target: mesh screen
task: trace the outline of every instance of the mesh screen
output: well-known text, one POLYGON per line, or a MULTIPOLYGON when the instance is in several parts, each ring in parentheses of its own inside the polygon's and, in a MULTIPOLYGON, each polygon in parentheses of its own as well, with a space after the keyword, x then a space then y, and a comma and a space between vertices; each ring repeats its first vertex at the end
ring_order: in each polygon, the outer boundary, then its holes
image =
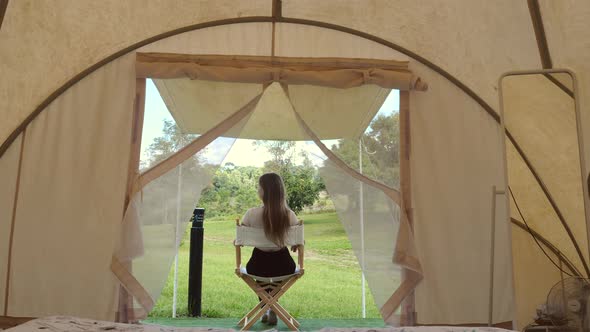
MULTIPOLYGON (((265 137, 264 128, 268 128, 272 138, 287 140, 296 139, 306 141, 309 148, 302 151, 318 168, 319 175, 323 178, 340 220, 343 224, 378 307, 382 307, 400 285, 400 267, 393 263, 393 259, 400 222, 400 208, 383 189, 383 184, 392 191, 399 187, 399 119, 395 107, 378 114, 390 91, 376 86, 366 86, 348 89, 338 89, 308 86, 289 86, 289 99, 279 85, 271 84, 254 110, 232 128, 226 131, 225 137, 218 138, 201 151, 145 186, 134 198, 127 217, 125 246, 118 252, 122 261, 134 258, 132 270, 135 277, 155 301, 161 293, 185 228, 197 201, 237 138, 250 138, 258 127, 256 136, 265 137), (334 155, 328 158, 313 143, 320 138, 334 155), (342 127, 329 124, 339 117, 346 118, 346 114, 353 114, 358 121, 341 121, 342 127), (258 122, 270 119, 276 120, 262 127, 258 122), (282 137, 278 128, 289 128, 282 137), (351 177, 351 170, 363 175, 351 177), (382 187, 371 184, 370 180, 377 181, 382 187)), ((206 94, 179 94, 177 90, 193 91, 192 82, 174 82, 176 89, 169 90, 173 85, 160 83, 159 86, 167 86, 169 96, 176 95, 181 97, 167 99, 166 104, 175 108, 175 118, 184 118, 182 128, 193 128, 192 132, 198 135, 206 130, 197 126, 200 113, 210 113, 212 109, 191 106, 194 97, 207 98, 206 94)), ((248 86, 240 93, 254 96, 261 90, 248 86)), ((209 100, 198 105, 215 105, 209 100)), ((208 98, 218 98, 215 93, 208 98)), ((237 85, 231 88, 242 89, 237 85)))
MULTIPOLYGON (((116 257, 123 262, 132 262, 126 266, 138 282, 149 294, 152 300, 156 302, 165 284, 181 240, 203 190, 209 185, 214 174, 231 148, 240 132, 248 121, 253 106, 246 115, 234 125, 220 132, 220 136, 191 156, 163 174, 145 185, 141 190, 134 195, 126 212, 121 244, 116 257)), ((158 168, 161 162, 172 156, 184 147, 198 146, 199 138, 222 122, 230 123, 222 119, 191 134, 184 133, 175 123, 168 132, 164 131, 166 144, 159 144, 161 155, 151 167, 158 168)), ((252 98, 224 113, 231 115, 258 98, 261 86, 247 90, 252 98)), ((200 115, 210 112, 207 108, 196 108, 189 111, 197 120, 200 115)), ((136 302, 132 305, 138 309, 142 309, 142 305, 136 302)), ((170 99, 167 103, 175 103, 175 99, 170 99)), ((214 94, 214 98, 222 98, 214 94)))
MULTIPOLYGON (((387 96, 390 91, 374 86, 367 86, 349 89, 336 89, 306 86, 289 86, 289 95, 295 111, 315 136, 329 137, 322 118, 313 112, 315 105, 321 104, 323 108, 329 110, 334 118, 338 117, 339 110, 345 107, 364 114, 364 121, 356 124, 347 137, 337 137, 321 141, 334 155, 348 166, 368 178, 395 188, 399 187, 399 132, 398 113, 391 109, 386 112, 378 114, 387 96)), ((377 306, 382 307, 400 285, 401 275, 400 267, 392 262, 398 234, 400 217, 399 206, 390 199, 382 190, 353 177, 339 165, 315 148, 310 147, 308 151, 315 165, 319 165, 319 173, 333 202, 339 218, 343 225, 351 242, 355 254, 368 283, 377 306)), ((311 136, 308 136, 308 145, 315 145, 311 136)))
POLYGON ((219 138, 204 150, 198 153, 162 176, 148 184, 135 200, 137 205, 141 236, 142 242, 137 244, 143 246, 143 255, 133 261, 133 274, 150 294, 154 300, 158 298, 168 276, 175 254, 193 211, 201 195, 201 191, 209 184, 214 173, 231 147, 235 139, 231 138, 219 138))
POLYGON ((399 122, 398 109, 393 109, 395 99, 399 100, 399 91, 392 92, 392 98, 388 98, 391 90, 372 85, 367 85, 355 88, 341 89, 300 85, 302 86, 289 86, 289 95, 295 109, 309 127, 335 155, 356 171, 361 171, 365 176, 394 188, 399 188, 399 122), (326 126, 326 121, 348 117, 346 113, 355 113, 359 120, 349 124, 345 132, 335 137, 331 132, 335 126, 326 126), (313 111, 319 108, 324 109, 323 115, 313 111))

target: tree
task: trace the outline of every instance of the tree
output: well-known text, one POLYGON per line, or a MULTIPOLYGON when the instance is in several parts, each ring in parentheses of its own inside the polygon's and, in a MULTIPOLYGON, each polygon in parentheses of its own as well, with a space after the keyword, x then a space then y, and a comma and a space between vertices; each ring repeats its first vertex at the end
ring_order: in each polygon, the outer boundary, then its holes
MULTIPOLYGON (((363 174, 375 180, 395 188, 399 188, 399 113, 393 113, 390 115, 378 115, 371 123, 368 130, 362 136, 362 148, 363 174)), ((332 147, 332 151, 337 155, 351 167, 359 171, 359 141, 355 139, 340 139, 337 144, 332 147)))
POLYGON ((324 189, 324 185, 320 178, 313 167, 297 166, 290 164, 282 168, 279 173, 283 178, 285 185, 287 197, 287 202, 290 208, 297 214, 302 211, 304 207, 313 205, 319 197, 319 193, 324 189))
MULTIPOLYGON (((369 127, 361 137, 362 141, 361 152, 363 168, 362 173, 369 178, 385 184, 394 188, 399 188, 399 113, 395 113, 387 115, 378 115, 371 123, 369 127)), ((357 210, 360 200, 359 181, 351 180, 349 185, 336 185, 328 187, 331 197, 342 196, 346 198, 334 201, 347 202, 339 207, 351 210, 357 210)), ((341 139, 330 149, 349 166, 359 172, 359 138, 354 139, 341 139)), ((328 161, 319 169, 327 184, 334 184, 344 181, 348 181, 348 176, 337 170, 328 161), (344 175, 346 179, 341 178, 344 175)), ((379 190, 364 186, 364 202, 366 209, 380 201, 376 195, 383 195, 379 190)))
POLYGON ((205 208, 208 216, 238 216, 243 214, 249 208, 260 204, 257 194, 257 182, 259 177, 262 173, 261 169, 254 167, 245 167, 228 164, 223 167, 219 168, 213 177, 212 182, 203 192, 198 205, 205 208))
POLYGON ((303 160, 302 165, 295 165, 293 158, 297 152, 295 149, 295 142, 291 141, 258 141, 253 144, 257 147, 265 147, 272 156, 271 160, 264 163, 263 172, 274 172, 280 175, 284 181, 287 198, 287 203, 292 210, 296 213, 301 212, 304 207, 313 205, 319 197, 319 193, 326 188, 325 187, 315 168, 305 153, 301 153, 303 160))
POLYGON ((147 149, 148 158, 147 163, 141 166, 145 167, 151 167, 173 154, 185 146, 199 136, 199 135, 182 133, 174 121, 165 119, 163 122, 163 136, 155 138, 154 140, 147 149))

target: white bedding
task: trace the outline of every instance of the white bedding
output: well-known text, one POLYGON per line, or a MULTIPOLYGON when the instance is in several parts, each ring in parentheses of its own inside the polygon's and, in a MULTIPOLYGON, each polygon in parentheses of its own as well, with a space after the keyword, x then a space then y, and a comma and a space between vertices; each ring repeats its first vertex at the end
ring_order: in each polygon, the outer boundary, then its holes
MULTIPOLYGON (((9 332, 99 332, 110 331, 115 332, 119 332, 123 331, 128 332, 185 332, 208 331, 214 332, 223 331, 235 331, 233 330, 199 327, 200 328, 175 327, 146 324, 124 324, 101 321, 65 316, 53 316, 33 320, 5 331, 9 332)), ((400 328, 356 328, 352 329, 342 328, 325 328, 319 331, 330 332, 363 332, 361 331, 382 332, 388 331, 395 332, 505 332, 509 330, 495 328, 481 327, 477 328, 473 327, 404 327, 400 328)))

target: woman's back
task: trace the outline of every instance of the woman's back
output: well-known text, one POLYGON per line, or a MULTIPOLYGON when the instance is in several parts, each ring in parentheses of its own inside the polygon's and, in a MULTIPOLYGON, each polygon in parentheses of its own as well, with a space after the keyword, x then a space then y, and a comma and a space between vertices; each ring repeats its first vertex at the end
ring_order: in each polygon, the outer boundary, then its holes
MULTIPOLYGON (((263 217, 264 207, 263 206, 259 207, 255 207, 248 210, 245 214, 242 219, 242 225, 258 228, 264 228, 264 222, 263 217)), ((297 217, 293 211, 289 209, 289 223, 291 226, 300 224, 297 217)))

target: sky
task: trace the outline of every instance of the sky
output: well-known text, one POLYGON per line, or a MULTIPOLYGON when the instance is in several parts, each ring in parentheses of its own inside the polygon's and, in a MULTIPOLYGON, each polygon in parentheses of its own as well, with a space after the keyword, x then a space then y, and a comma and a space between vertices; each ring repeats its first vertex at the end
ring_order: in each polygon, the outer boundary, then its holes
MULTIPOLYGON (((152 143, 154 139, 162 135, 163 121, 168 120, 174 121, 152 80, 148 79, 146 87, 146 99, 143 131, 142 135, 141 154, 142 160, 147 158, 146 151, 147 147, 152 143)), ((231 149, 224 158, 223 163, 232 163, 239 166, 254 166, 259 167, 263 166, 264 162, 271 159, 271 155, 263 148, 254 148, 252 144, 254 140, 236 139, 231 149)), ((387 115, 393 112, 399 112, 399 90, 392 90, 377 114, 387 115)), ((304 142, 297 142, 295 148, 299 151, 308 151, 312 156, 312 160, 318 163, 323 158, 323 154, 315 144, 311 144, 304 142), (315 159, 313 156, 319 156, 315 159)), ((218 155, 216 156, 212 155, 211 157, 218 160, 224 156, 218 155)), ((323 141, 327 146, 334 143, 330 141, 323 141)))

